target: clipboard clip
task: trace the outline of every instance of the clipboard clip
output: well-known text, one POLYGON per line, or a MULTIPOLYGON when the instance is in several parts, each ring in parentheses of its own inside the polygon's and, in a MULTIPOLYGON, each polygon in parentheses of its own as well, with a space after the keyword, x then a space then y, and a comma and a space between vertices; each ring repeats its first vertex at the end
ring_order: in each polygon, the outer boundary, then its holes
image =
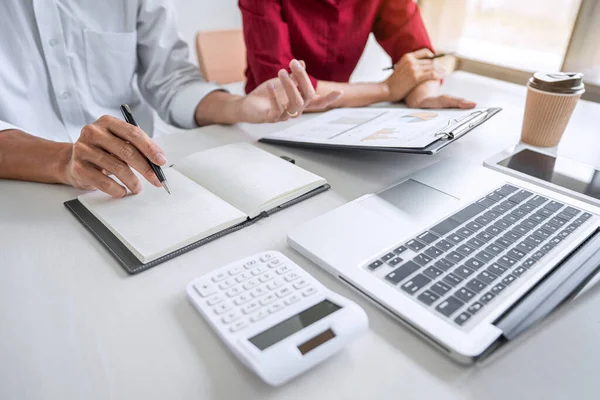
POLYGON ((487 118, 488 114, 488 110, 480 110, 472 113, 466 117, 459 119, 450 119, 445 127, 444 126, 435 133, 435 136, 445 140, 453 140, 461 136, 469 130, 477 126, 481 122, 487 118), (456 125, 451 125, 456 122, 456 125))

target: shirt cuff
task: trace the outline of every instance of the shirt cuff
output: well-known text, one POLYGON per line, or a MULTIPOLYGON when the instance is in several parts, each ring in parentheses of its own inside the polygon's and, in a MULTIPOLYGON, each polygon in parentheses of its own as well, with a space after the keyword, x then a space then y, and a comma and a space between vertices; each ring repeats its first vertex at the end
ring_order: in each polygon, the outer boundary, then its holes
POLYGON ((0 121, 0 132, 6 130, 13 130, 11 129, 21 130, 21 129, 15 126, 2 121, 0 121))
POLYGON ((192 129, 198 127, 195 120, 195 112, 198 105, 207 95, 215 91, 223 91, 227 92, 227 90, 214 83, 198 81, 189 83, 176 92, 170 104, 169 123, 177 127, 185 129, 192 129))

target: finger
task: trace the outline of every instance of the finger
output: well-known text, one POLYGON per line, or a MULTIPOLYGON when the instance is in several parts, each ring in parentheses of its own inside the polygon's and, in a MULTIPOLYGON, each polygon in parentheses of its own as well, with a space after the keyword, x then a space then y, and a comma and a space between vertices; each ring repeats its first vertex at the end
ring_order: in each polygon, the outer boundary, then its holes
POLYGON ((146 157, 156 164, 161 165, 165 165, 167 161, 164 153, 160 147, 152 140, 148 136, 141 128, 131 125, 126 122, 110 116, 102 116, 96 123, 106 128, 113 134, 130 143, 134 146, 146 157))
POLYGON ((434 53, 430 50, 426 48, 425 48, 412 52, 413 56, 418 59, 430 58, 434 56, 434 53))
POLYGON ((306 70, 306 64, 304 60, 300 60, 299 62, 304 70, 305 68, 306 70))
POLYGON ((339 90, 331 92, 325 96, 317 96, 311 103, 307 108, 307 110, 314 111, 326 110, 329 107, 343 96, 343 92, 339 90))
POLYGON ((113 135, 107 131, 102 129, 95 125, 87 125, 82 131, 82 140, 86 143, 94 146, 110 153, 130 166, 140 173, 147 181, 158 187, 162 186, 146 159, 134 145, 125 141, 119 137, 113 135))
POLYGON ((102 171, 106 171, 116 177, 134 194, 141 192, 142 186, 138 179, 130 168, 129 165, 103 150, 89 146, 87 149, 81 150, 81 159, 84 160, 93 165, 103 173, 102 171))
POLYGON ((272 82, 267 86, 271 108, 269 111, 267 118, 270 121, 274 120, 275 121, 279 121, 282 117, 285 112, 284 106, 280 102, 277 97, 277 94, 275 86, 272 82))
POLYGON ((433 69, 430 70, 420 71, 417 72, 417 79, 418 83, 421 83, 430 80, 438 80, 442 79, 442 76, 437 72, 433 69))
POLYGON ((446 95, 443 95, 438 97, 441 108, 456 108, 467 109, 475 107, 476 103, 468 101, 464 99, 446 95))
POLYGON ((279 73, 279 77, 281 81, 287 95, 288 101, 287 111, 291 114, 295 114, 296 112, 300 112, 303 108, 304 101, 297 88, 294 84, 287 71, 282 69, 279 73))
POLYGON ((416 65, 423 66, 427 66, 434 65, 434 60, 426 59, 418 59, 414 61, 415 66, 416 65))
POLYGON ((305 70, 297 60, 291 60, 290 67, 293 73, 293 75, 297 80, 301 95, 304 100, 304 108, 312 101, 315 96, 315 91, 313 86, 305 70))
POLYGON ((113 197, 118 198, 124 197, 127 193, 127 191, 124 187, 120 185, 114 180, 101 173, 99 170, 88 164, 89 165, 80 165, 78 173, 78 180, 87 186, 90 186, 108 194, 113 197))

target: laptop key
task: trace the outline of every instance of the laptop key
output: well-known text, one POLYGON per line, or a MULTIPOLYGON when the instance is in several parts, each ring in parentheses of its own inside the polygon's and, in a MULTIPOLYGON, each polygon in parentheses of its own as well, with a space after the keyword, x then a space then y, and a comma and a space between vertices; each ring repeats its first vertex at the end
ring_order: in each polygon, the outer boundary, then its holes
POLYGON ((523 274, 527 272, 527 268, 524 267, 524 266, 520 266, 516 268, 511 272, 516 276, 519 277, 523 275, 523 274))
POLYGON ((494 236, 495 236, 499 235, 502 231, 501 229, 493 225, 492 226, 488 226, 485 231, 490 234, 494 236))
POLYGON ((467 303, 475 296, 474 292, 464 287, 463 287, 454 293, 454 296, 458 298, 464 302, 467 303))
POLYGON ((463 260, 466 257, 461 254, 455 251, 450 252, 445 258, 446 259, 455 264, 463 260))
POLYGON ((397 284, 405 279, 421 268, 422 267, 412 261, 408 261, 403 265, 387 275, 386 276, 386 280, 387 280, 394 284, 397 284))
POLYGON ((450 273, 443 278, 443 282, 444 282, 449 285, 454 286, 456 286, 460 284, 463 280, 464 279, 454 273, 450 273))
POLYGON ((531 197, 534 194, 530 192, 525 190, 522 190, 510 197, 509 200, 515 203, 520 203, 531 197))
POLYGON ((547 239, 550 235, 551 234, 547 232, 540 229, 538 229, 532 233, 533 235, 539 238, 543 241, 547 239))
POLYGON ((516 242, 518 240, 522 237, 522 235, 518 233, 516 233, 511 230, 511 231, 505 233, 502 237, 507 240, 512 242, 516 242))
POLYGON ((483 304, 479 302, 476 302, 469 306, 470 307, 466 310, 472 314, 476 314, 477 312, 483 308, 483 304))
POLYGON ((417 299, 426 305, 429 306, 434 303, 434 302, 440 298, 440 296, 428 290, 426 290, 417 297, 417 299))
POLYGON ((436 308, 436 310, 446 317, 450 316, 465 304, 454 296, 450 296, 439 304, 436 308))
POLYGON ((439 270, 445 271, 449 270, 454 264, 445 259, 441 259, 434 263, 436 268, 441 269, 439 270))
POLYGON ((581 215, 583 216, 579 217, 584 220, 585 221, 586 221, 590 218, 593 217, 591 216, 593 215, 588 212, 585 213, 581 215))
POLYGON ((476 238, 485 242, 488 242, 494 238, 494 235, 488 234, 490 233, 483 231, 485 232, 480 232, 480 233, 476 235, 476 238))
POLYGON ((509 200, 505 200, 505 201, 501 203, 501 205, 509 210, 517 206, 518 204, 513 202, 509 200))
POLYGON ((543 240, 533 234, 525 238, 526 242, 526 243, 530 243, 534 247, 542 243, 543 241, 543 240))
POLYGON ((548 223, 552 224, 560 228, 564 226, 564 225, 568 223, 568 221, 558 217, 557 215, 556 217, 552 218, 548 223))
POLYGON ((487 270, 491 273, 497 276, 501 276, 504 272, 508 270, 508 268, 504 266, 497 263, 495 263, 488 267, 487 266, 487 270))
POLYGON ((569 214, 573 216, 576 216, 581 211, 576 208, 569 206, 562 211, 565 213, 569 214))
POLYGON ((541 223, 531 218, 529 218, 523 221, 519 224, 529 229, 530 230, 535 228, 541 223))
POLYGON ((510 209, 501 204, 499 204, 491 209, 499 214, 503 214, 509 210, 510 209))
POLYGON ((494 211, 490 210, 483 214, 483 216, 492 220, 493 220, 500 216, 500 214, 494 211))
POLYGON ((430 228, 430 232, 431 231, 440 236, 443 236, 457 228, 459 225, 460 227, 460 222, 457 221, 451 218, 449 218, 430 228))
POLYGON ((495 280, 496 280, 497 276, 493 274, 488 271, 484 271, 477 275, 477 279, 489 285, 490 284, 495 280))
POLYGON ((508 229, 511 225, 511 224, 502 219, 500 219, 495 222, 494 221, 494 226, 495 226, 503 230, 504 230, 508 229))
POLYGON ((501 247, 506 248, 510 247, 510 246, 515 242, 504 236, 495 241, 494 244, 501 247))
POLYGON ((504 255, 498 259, 498 264, 502 265, 508 268, 512 267, 516 262, 517 261, 511 258, 506 255, 504 255))
POLYGON ((460 326, 464 325, 464 323, 465 323, 470 319, 471 315, 469 312, 465 311, 458 315, 454 320, 455 323, 460 326))
POLYGON ((557 215, 556 217, 564 220, 568 222, 569 221, 575 217, 574 215, 568 213, 563 210, 563 211, 558 214, 557 215))
MULTIPOLYGON (((514 248, 507 253, 506 257, 510 259, 511 260, 520 260, 526 256, 526 253, 523 252, 514 248)), ((501 257, 500 262, 502 259, 501 257)))
POLYGON ((494 255, 497 255, 503 252, 504 250, 505 249, 501 247, 494 243, 495 244, 492 244, 487 247, 486 247, 485 251, 494 255))
POLYGON ((436 247, 444 251, 447 251, 456 245, 444 239, 443 239, 441 240, 435 244, 435 248, 436 247))
POLYGON ((501 189, 510 192, 508 193, 512 193, 518 190, 518 188, 509 184, 504 184, 501 189))
POLYGON ((445 295, 448 292, 452 289, 452 287, 443 282, 438 282, 436 283, 430 287, 430 290, 441 296, 445 295))
POLYGON ((465 238, 468 238, 474 234, 474 232, 470 230, 465 227, 466 228, 461 228, 455 231, 455 233, 465 238))
POLYGON ((538 207, 545 203, 548 199, 542 196, 537 195, 527 201, 527 205, 528 204, 534 207, 538 207))
POLYGON ((470 276, 474 273, 474 270, 464 266, 461 266, 452 271, 454 272, 453 273, 459 276, 464 279, 468 278, 470 276))
POLYGON ((440 238, 436 235, 432 233, 427 231, 417 236, 417 239, 421 242, 425 243, 426 244, 430 244, 440 238))
POLYGON ((424 251, 424 254, 434 259, 438 257, 443 254, 443 251, 435 247, 431 247, 424 251))
POLYGON ((487 197, 487 198, 492 200, 496 202, 499 202, 503 200, 503 197, 499 195, 496 193, 490 193, 487 197))
POLYGON ((474 256, 485 263, 487 263, 491 261, 494 257, 495 256, 485 251, 482 251, 478 253, 474 256))
POLYGON ((529 243, 530 242, 524 241, 526 242, 521 242, 514 248, 524 253, 528 253, 534 250, 536 246, 529 243))
POLYGON ((551 212, 555 212, 557 211, 565 205, 561 203, 556 201, 551 201, 544 205, 544 208, 553 211, 551 212))
POLYGON ((474 251, 474 249, 469 246, 465 244, 464 244, 457 247, 456 250, 458 252, 465 256, 467 256, 471 255, 474 251))
POLYGON ((483 225, 480 224, 476 222, 472 221, 465 225, 468 229, 474 232, 476 232, 483 228, 483 225))
POLYGON ((474 258, 468 259, 470 260, 465 261, 464 265, 471 269, 476 270, 477 270, 484 266, 485 262, 479 260, 474 258))
POLYGON ((512 229, 511 232, 521 236, 521 237, 529 233, 531 229, 520 224, 512 229))
MULTIPOLYGON (((518 207, 520 208, 514 209, 513 209, 509 215, 511 215, 519 219, 523 218, 528 215, 529 211, 528 212, 525 206, 527 205, 522 205, 518 207)), ((531 207, 533 210, 533 207, 529 206, 527 207, 531 207)))
POLYGON ((385 255, 380 259, 385 262, 386 262, 394 258, 395 258, 395 254, 391 253, 389 253, 385 255))
POLYGON ((544 222, 547 218, 545 215, 539 214, 533 214, 529 216, 528 219, 534 221, 538 223, 540 223, 544 222))
POLYGON ((495 296, 493 293, 489 292, 485 294, 478 300, 481 302, 485 304, 490 303, 488 302, 492 301, 495 296))
POLYGON ((476 279, 472 279, 464 286, 468 289, 475 293, 479 293, 480 292, 488 285, 476 279))
POLYGON ((462 224, 472 218, 484 211, 484 207, 483 207, 475 203, 470 205, 462 210, 454 214, 451 218, 456 221, 462 224))
POLYGON ((424 244, 417 240, 413 239, 406 243, 406 246, 417 253, 419 251, 426 247, 425 244, 424 244))
POLYGON ((447 240, 455 244, 458 244, 465 240, 465 238, 455 233, 452 234, 446 237, 447 240))
POLYGON ((503 197, 509 197, 509 195, 513 192, 508 191, 503 188, 501 188, 494 191, 494 192, 502 196, 503 197))
POLYGON ((369 269, 374 270, 383 265, 383 262, 379 260, 377 260, 368 265, 368 267, 369 269))
POLYGON ((443 271, 439 270, 440 269, 433 267, 435 266, 431 266, 427 268, 422 273, 426 275, 426 276, 432 279, 434 279, 443 274, 443 271))
POLYGON ((401 246, 393 250, 394 254, 399 255, 407 251, 407 247, 403 246, 401 246))
POLYGON ((508 286, 514 282, 517 278, 515 275, 509 274, 501 282, 507 286, 508 286))
POLYGON ((483 247, 486 243, 477 238, 472 238, 467 241, 467 245, 468 245, 476 249, 483 247))
POLYGON ((394 266, 395 266, 401 263, 404 260, 401 258, 397 257, 387 262, 389 265, 394 266))
POLYGON ((487 218, 483 216, 479 216, 474 220, 476 223, 481 225, 484 226, 492 222, 492 220, 487 218))
POLYGON ((413 258, 413 260, 411 261, 415 262, 420 265, 423 266, 427 265, 428 263, 432 261, 432 258, 424 254, 420 254, 413 258))
POLYGON ((497 295, 501 293, 507 287, 506 285, 502 283, 498 283, 493 287, 492 288, 490 292, 496 296, 497 295))
POLYGON ((550 234, 550 235, 556 232, 559 228, 554 225, 547 223, 543 225, 542 225, 540 229, 541 230, 546 232, 550 234))
POLYGON ((510 225, 517 223, 521 218, 512 214, 509 214, 502 217, 503 222, 504 221, 510 225))
POLYGON ((541 251, 537 251, 532 255, 532 259, 533 258, 538 261, 546 255, 546 253, 541 251))
POLYGON ((414 277, 410 279, 401 286, 401 289, 407 293, 412 295, 432 281, 423 274, 419 274, 414 277))
POLYGON ((483 198, 476 202, 476 203, 485 208, 489 208, 495 205, 496 203, 496 202, 486 197, 487 198, 483 198))

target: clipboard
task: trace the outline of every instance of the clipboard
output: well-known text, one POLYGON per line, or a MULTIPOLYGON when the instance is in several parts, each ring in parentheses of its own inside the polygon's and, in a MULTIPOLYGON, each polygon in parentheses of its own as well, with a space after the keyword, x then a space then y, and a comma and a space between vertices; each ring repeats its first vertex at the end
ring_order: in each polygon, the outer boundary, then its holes
POLYGON ((258 141, 266 143, 308 148, 323 148, 327 149, 377 151, 430 155, 434 155, 461 138, 476 128, 490 119, 502 110, 502 108, 488 108, 475 111, 465 117, 458 119, 450 119, 447 124, 438 130, 434 135, 437 138, 424 147, 414 147, 376 146, 344 144, 330 144, 317 142, 286 140, 277 138, 263 137, 258 141))

